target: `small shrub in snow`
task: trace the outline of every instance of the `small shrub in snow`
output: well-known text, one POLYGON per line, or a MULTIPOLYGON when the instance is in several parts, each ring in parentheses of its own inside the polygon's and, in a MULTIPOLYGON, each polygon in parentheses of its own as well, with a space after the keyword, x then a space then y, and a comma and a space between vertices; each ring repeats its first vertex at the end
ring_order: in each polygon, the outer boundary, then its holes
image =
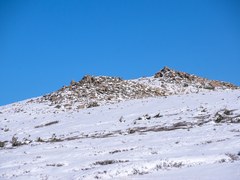
POLYGON ((92 102, 88 104, 87 107, 87 108, 98 107, 100 105, 96 102, 92 102))
POLYGON ((46 166, 59 167, 61 167, 65 165, 60 163, 54 164, 56 163, 52 164, 47 164, 46 166))
POLYGON ((64 141, 62 140, 59 138, 57 138, 55 134, 53 134, 49 141, 50 142, 59 142, 64 141))
POLYGON ((54 121, 44 124, 36 126, 34 127, 36 128, 40 128, 46 126, 48 126, 59 123, 59 121, 54 121))
POLYGON ((12 142, 12 146, 18 146, 23 145, 23 143, 19 141, 18 142, 18 138, 14 136, 12 138, 11 144, 12 142))
POLYGON ((134 168, 132 174, 135 175, 141 175, 148 174, 148 172, 142 171, 138 169, 134 168))
POLYGON ((232 162, 236 161, 240 159, 238 155, 230 153, 226 153, 226 154, 230 159, 231 163, 232 162))
POLYGON ((56 105, 55 108, 60 109, 61 107, 61 105, 56 105))
POLYGON ((104 161, 98 161, 93 164, 94 165, 106 165, 118 163, 122 163, 129 162, 129 160, 106 160, 104 161))
POLYGON ((36 141, 37 142, 44 142, 44 140, 39 137, 38 137, 36 141))
POLYGON ((5 146, 5 142, 1 141, 0 142, 0 147, 4 147, 5 146))
POLYGON ((160 115, 160 113, 159 113, 154 116, 152 117, 155 118, 159 118, 164 116, 160 115))
POLYGON ((123 117, 122 115, 119 120, 119 122, 124 122, 123 117))
POLYGON ((219 163, 225 163, 226 161, 226 159, 222 159, 217 162, 219 163))

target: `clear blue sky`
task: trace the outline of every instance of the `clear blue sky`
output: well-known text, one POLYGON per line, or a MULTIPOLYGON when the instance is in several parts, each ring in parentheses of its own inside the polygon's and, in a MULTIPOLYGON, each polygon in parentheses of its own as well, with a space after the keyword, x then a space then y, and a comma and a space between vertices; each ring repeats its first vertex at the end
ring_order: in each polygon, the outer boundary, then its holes
POLYGON ((54 91, 67 84, 73 79, 79 81, 84 74, 118 76, 128 79, 144 76, 151 76, 165 65, 173 68, 213 79, 228 81, 240 85, 240 0, 234 0, 113 0, 15 0, 0 0, 0 105, 42 95, 54 91))

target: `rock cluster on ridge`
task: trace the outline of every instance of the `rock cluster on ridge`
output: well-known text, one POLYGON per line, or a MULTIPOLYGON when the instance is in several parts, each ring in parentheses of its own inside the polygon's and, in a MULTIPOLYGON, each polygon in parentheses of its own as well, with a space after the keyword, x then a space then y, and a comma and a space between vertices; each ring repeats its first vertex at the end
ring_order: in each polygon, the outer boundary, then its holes
POLYGON ((53 105, 57 108, 72 109, 77 109, 88 108, 106 104, 109 104, 132 99, 138 99, 150 97, 164 96, 176 94, 180 94, 195 93, 219 89, 234 89, 239 88, 232 84, 223 82, 210 80, 186 73, 173 70, 167 67, 165 67, 155 74, 154 77, 141 78, 133 80, 124 80, 118 77, 96 76, 96 77, 88 75, 83 77, 79 82, 71 81, 70 86, 65 86, 57 91, 44 96, 39 100, 42 102, 48 102, 53 105))
POLYGON ((205 78, 200 77, 183 72, 177 71, 174 70, 167 67, 164 67, 163 69, 158 72, 154 75, 154 78, 157 78, 162 79, 170 83, 176 83, 181 84, 184 86, 192 85, 200 88, 209 89, 222 88, 235 89, 238 87, 234 85, 233 84, 219 81, 213 80, 209 80, 205 78))
POLYGON ((147 86, 130 80, 123 80, 117 77, 110 77, 102 76, 94 77, 89 75, 83 77, 79 82, 71 81, 70 85, 64 87, 57 91, 47 95, 43 96, 43 100, 49 101, 54 105, 58 105, 59 109, 62 105, 66 108, 71 108, 74 104, 79 109, 83 108, 87 108, 101 105, 102 104, 106 104, 118 102, 124 100, 145 98, 148 97, 163 96, 164 94, 160 88, 147 86))

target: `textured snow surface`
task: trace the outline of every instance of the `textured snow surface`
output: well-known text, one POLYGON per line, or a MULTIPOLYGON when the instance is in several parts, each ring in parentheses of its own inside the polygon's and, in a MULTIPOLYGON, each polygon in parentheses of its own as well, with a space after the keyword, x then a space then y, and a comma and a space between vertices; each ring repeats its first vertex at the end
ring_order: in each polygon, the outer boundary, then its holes
POLYGON ((86 109, 74 110, 67 110, 57 109, 46 104, 33 101, 25 101, 0 107, 0 141, 5 143, 0 149, 0 179, 112 179, 185 179, 202 179, 206 180, 215 179, 227 179, 236 180, 240 178, 240 90, 220 90, 216 91, 200 92, 195 94, 171 95, 173 96, 139 99, 86 109))

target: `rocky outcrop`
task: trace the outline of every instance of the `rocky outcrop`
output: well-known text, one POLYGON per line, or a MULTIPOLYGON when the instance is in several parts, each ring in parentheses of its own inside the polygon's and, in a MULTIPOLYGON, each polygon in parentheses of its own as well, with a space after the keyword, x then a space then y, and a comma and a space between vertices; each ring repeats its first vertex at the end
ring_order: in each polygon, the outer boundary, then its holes
POLYGON ((182 84, 183 88, 185 85, 185 87, 190 85, 195 86, 200 88, 209 89, 221 88, 222 89, 234 89, 238 88, 238 87, 230 83, 223 82, 221 81, 209 80, 205 78, 200 77, 183 72, 178 71, 171 69, 167 67, 164 67, 164 68, 155 74, 154 77, 169 83, 173 83, 182 84))
POLYGON ((56 108, 59 109, 76 109, 89 108, 96 107, 101 105, 114 103, 126 100, 134 99, 138 99, 150 97, 163 96, 176 94, 197 93, 202 89, 209 90, 214 90, 218 88, 225 89, 235 89, 238 87, 232 84, 218 81, 213 81, 183 72, 173 70, 167 67, 165 67, 157 73, 156 73, 154 77, 145 78, 141 78, 136 80, 124 80, 118 77, 96 76, 85 75, 79 82, 72 80, 69 86, 65 86, 57 91, 47 95, 43 96, 40 100, 42 102, 48 102, 56 108))
POLYGON ((56 107, 60 108, 62 104, 66 108, 74 107, 81 108, 87 108, 99 106, 99 105, 113 103, 125 100, 133 99, 137 99, 149 97, 162 96, 164 95, 160 88, 155 88, 145 85, 129 80, 123 80, 118 77, 113 77, 99 76, 97 77, 86 75, 78 82, 72 80, 69 86, 65 86, 59 90, 50 94, 43 96, 43 101, 50 101, 52 105, 57 105, 56 107))

